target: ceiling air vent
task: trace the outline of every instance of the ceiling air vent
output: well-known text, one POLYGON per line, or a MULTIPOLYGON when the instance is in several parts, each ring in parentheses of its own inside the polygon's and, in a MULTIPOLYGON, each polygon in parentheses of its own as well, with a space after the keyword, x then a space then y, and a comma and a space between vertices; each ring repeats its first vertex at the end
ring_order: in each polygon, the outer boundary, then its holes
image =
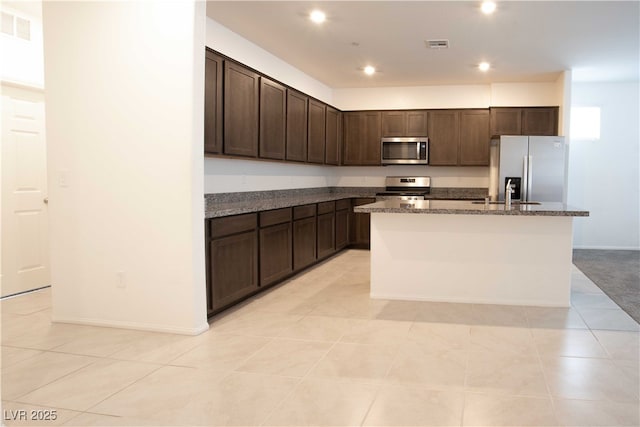
POLYGON ((448 49, 449 47, 449 41, 446 39, 434 39, 432 40, 426 40, 425 42, 427 47, 431 49, 448 49))

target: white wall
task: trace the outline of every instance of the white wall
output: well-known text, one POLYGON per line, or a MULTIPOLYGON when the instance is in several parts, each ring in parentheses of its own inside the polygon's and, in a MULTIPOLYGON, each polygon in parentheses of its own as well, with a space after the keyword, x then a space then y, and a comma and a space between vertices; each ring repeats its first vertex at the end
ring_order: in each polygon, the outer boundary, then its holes
POLYGON ((43 9, 45 53, 46 113, 48 148, 51 270, 54 321, 93 324, 194 334, 207 329, 206 312, 204 247, 202 231, 204 209, 202 177, 205 3, 196 1, 150 2, 127 1, 123 2, 44 2, 43 9), (118 287, 118 272, 123 272, 125 287, 118 287))
POLYGON ((592 106, 601 108, 601 138, 596 141, 571 140, 570 147, 568 204, 590 210, 590 217, 574 220, 574 245, 578 248, 597 248, 640 249, 640 210, 639 205, 640 183, 639 171, 640 157, 640 134, 638 125, 640 89, 638 82, 632 83, 574 83, 571 90, 572 106, 592 106))
POLYGON ((490 87, 486 85, 452 85, 448 86, 395 87, 335 89, 333 97, 337 107, 343 110, 369 110, 392 109, 418 109, 441 108, 486 108, 490 106, 490 87))
POLYGON ((335 186, 355 186, 353 187, 365 186, 384 187, 384 180, 386 176, 410 175, 411 176, 428 176, 432 177, 431 184, 434 187, 481 187, 486 188, 489 186, 488 175, 488 167, 451 167, 417 166, 405 165, 401 166, 369 167, 340 167, 335 182, 335 186))
POLYGON ((335 185, 335 176, 337 167, 329 166, 317 166, 291 163, 215 158, 206 158, 204 166, 205 182, 205 193, 214 193, 260 191, 283 189, 326 187, 335 185))
POLYGON ((454 85, 411 87, 354 88, 344 89, 335 89, 333 97, 336 107, 345 110, 407 109, 456 108, 487 108, 491 106, 536 106, 559 105, 563 101, 558 96, 558 82, 546 83, 498 83, 483 85, 454 85))
POLYGON ((7 4, 5 1, 0 4, 0 10, 30 21, 31 39, 26 40, 4 34, 0 34, 0 56, 2 63, 0 70, 0 76, 1 80, 42 88, 44 81, 42 21, 39 2, 34 1, 25 6, 24 10, 19 8, 20 3, 7 4))
POLYGON ((491 106, 501 107, 518 106, 553 106, 562 104, 562 98, 559 98, 558 86, 562 83, 555 80, 555 82, 523 83, 494 83, 490 85, 491 89, 491 106))

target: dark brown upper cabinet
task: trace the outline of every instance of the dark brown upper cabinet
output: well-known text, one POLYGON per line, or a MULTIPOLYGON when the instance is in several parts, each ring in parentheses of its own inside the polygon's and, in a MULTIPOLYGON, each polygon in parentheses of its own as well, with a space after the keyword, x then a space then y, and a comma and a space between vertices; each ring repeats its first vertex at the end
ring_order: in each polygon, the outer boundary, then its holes
POLYGON ((325 163, 331 165, 339 165, 340 160, 339 156, 342 136, 342 113, 335 109, 327 106, 326 110, 325 153, 325 163))
POLYGON ((344 113, 343 165, 369 165, 376 166, 381 164, 380 142, 381 136, 381 113, 378 111, 359 111, 344 113))
POLYGON ((460 115, 460 136, 459 165, 464 166, 485 166, 489 165, 490 131, 490 115, 488 110, 484 109, 476 110, 461 110, 460 115))
POLYGON ((429 150, 429 165, 438 166, 456 166, 458 163, 458 158, 460 135, 460 112, 457 110, 430 110, 428 122, 429 150))
POLYGON ((308 109, 308 97, 301 93, 287 88, 287 103, 286 146, 286 160, 307 162, 307 131, 308 109))
POLYGON ((495 136, 502 135, 521 135, 522 129, 522 108, 491 107, 490 112, 490 125, 491 135, 495 136))
POLYGON ((204 147, 205 153, 218 154, 222 153, 223 133, 223 58, 208 50, 206 52, 205 75, 205 110, 204 147))
POLYGON ((284 160, 285 156, 286 110, 286 87, 261 76, 260 93, 260 123, 259 156, 260 158, 284 160))
POLYGON ((522 135, 546 135, 553 136, 558 135, 558 121, 559 107, 530 107, 528 108, 523 108, 522 117, 522 135))
POLYGON ((326 108, 325 104, 309 98, 308 107, 308 140, 307 161, 311 163, 318 163, 323 164, 325 161, 325 143, 326 121, 325 116, 326 108))
POLYGON ((490 119, 489 111, 485 109, 453 110, 430 110, 429 125, 429 164, 435 166, 487 166, 489 162, 490 133, 489 135, 490 119))
POLYGON ((495 136, 504 135, 547 135, 552 136, 558 134, 558 107, 493 107, 490 109, 491 115, 491 135, 495 136))
POLYGON ((246 67, 225 59, 224 90, 224 154, 242 156, 257 157, 258 153, 259 93, 259 75, 246 67))
POLYGON ((382 137, 397 137, 426 136, 428 131, 427 122, 428 113, 427 110, 414 110, 406 111, 386 111, 382 112, 382 137))

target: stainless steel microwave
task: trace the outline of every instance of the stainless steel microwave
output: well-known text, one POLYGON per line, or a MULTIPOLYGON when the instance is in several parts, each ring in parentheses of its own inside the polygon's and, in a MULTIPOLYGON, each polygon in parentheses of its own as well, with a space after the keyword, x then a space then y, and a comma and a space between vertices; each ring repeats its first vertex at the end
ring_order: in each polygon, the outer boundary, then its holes
POLYGON ((381 161, 383 165, 404 164, 428 164, 428 137, 388 137, 381 139, 381 161))

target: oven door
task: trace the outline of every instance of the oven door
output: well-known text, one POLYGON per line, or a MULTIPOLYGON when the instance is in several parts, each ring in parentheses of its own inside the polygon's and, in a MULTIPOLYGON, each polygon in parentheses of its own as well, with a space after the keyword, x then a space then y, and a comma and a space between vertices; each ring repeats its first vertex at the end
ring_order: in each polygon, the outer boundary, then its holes
POLYGON ((417 138, 383 138, 381 141, 381 156, 382 164, 428 164, 428 142, 426 138, 419 139, 417 138))

